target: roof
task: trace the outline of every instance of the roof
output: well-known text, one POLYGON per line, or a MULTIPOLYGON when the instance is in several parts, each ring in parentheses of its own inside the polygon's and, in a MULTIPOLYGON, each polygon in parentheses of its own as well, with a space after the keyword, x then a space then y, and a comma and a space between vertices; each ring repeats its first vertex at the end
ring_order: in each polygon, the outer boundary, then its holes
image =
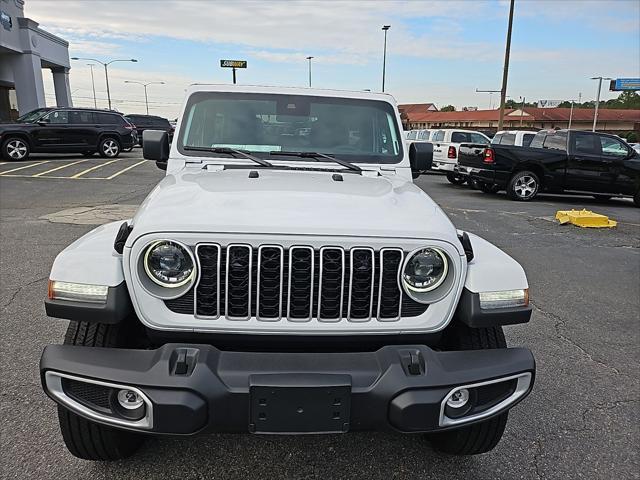
POLYGON ((398 105, 398 109, 402 112, 408 115, 415 113, 426 113, 430 111, 434 111, 434 108, 437 112, 437 107, 432 103, 418 103, 414 104, 402 104, 398 105))
MULTIPOLYGON (((409 122, 424 122, 499 121, 499 110, 489 110, 465 111, 444 112, 440 111, 408 114, 409 122)), ((505 109, 505 116, 510 120, 514 118, 519 119, 522 112, 524 119, 539 121, 568 121, 571 114, 571 108, 545 108, 525 107, 522 111, 518 109, 505 109)), ((598 116, 598 121, 625 121, 640 122, 640 110, 606 109, 599 109, 598 116)), ((594 116, 594 109, 573 109, 573 121, 592 121, 594 116)))
POLYGON ((187 96, 197 92, 224 92, 270 94, 314 96, 378 100, 387 102, 396 105, 396 102, 393 96, 387 93, 358 90, 354 91, 333 89, 323 89, 300 87, 270 86, 244 85, 220 84, 200 84, 196 83, 190 85, 187 91, 187 96))

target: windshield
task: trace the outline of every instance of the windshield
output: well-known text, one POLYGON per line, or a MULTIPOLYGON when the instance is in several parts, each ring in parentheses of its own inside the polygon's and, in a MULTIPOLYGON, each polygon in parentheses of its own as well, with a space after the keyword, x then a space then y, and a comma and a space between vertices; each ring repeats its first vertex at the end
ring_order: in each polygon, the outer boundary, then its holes
POLYGON ((23 123, 31 123, 37 120, 50 110, 49 108, 40 108, 31 111, 17 118, 16 122, 23 123))
POLYGON ((182 124, 179 136, 178 150, 184 155, 195 156, 216 156, 215 153, 197 152, 183 147, 229 148, 246 151, 257 156, 278 160, 278 152, 316 152, 339 157, 350 162, 375 163, 399 163, 402 159, 401 137, 396 120, 394 108, 388 103, 382 101, 296 95, 199 92, 190 96, 185 111, 185 120, 182 124))

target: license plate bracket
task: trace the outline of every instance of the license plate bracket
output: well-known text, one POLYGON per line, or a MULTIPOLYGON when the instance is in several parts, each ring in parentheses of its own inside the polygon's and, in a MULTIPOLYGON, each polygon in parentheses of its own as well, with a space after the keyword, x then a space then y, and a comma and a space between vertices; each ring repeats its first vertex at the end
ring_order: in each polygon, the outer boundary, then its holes
POLYGON ((251 405, 249 431, 264 434, 302 434, 325 433, 343 433, 349 431, 351 395, 351 383, 343 381, 343 376, 328 376, 340 378, 329 378, 325 375, 315 378, 307 376, 296 379, 289 376, 285 382, 279 382, 276 378, 264 379, 272 375, 260 375, 259 381, 251 381, 250 392, 250 401, 251 405))

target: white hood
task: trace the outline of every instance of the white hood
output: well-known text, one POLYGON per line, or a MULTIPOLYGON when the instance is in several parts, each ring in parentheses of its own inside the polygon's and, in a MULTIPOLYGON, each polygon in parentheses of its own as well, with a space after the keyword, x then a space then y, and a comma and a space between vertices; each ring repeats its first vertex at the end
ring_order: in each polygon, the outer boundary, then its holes
POLYGON ((256 169, 259 178, 249 178, 250 169, 231 169, 215 171, 190 167, 174 175, 167 175, 149 195, 139 209, 133 221, 134 228, 129 243, 147 233, 172 232, 249 233, 378 237, 395 238, 434 238, 457 244, 455 228, 436 204, 421 190, 412 183, 397 176, 367 176, 351 173, 341 173, 342 181, 333 180, 333 172, 256 169))

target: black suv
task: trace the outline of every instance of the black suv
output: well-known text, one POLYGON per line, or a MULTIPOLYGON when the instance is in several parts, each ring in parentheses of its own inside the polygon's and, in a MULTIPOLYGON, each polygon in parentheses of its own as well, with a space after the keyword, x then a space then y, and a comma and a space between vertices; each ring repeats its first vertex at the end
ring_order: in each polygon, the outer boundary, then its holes
POLYGON ((137 140, 133 125, 118 112, 107 110, 62 107, 64 108, 40 108, 19 117, 15 123, 0 124, 0 155, 8 160, 26 160, 30 153, 80 153, 89 156, 97 152, 103 157, 116 158, 123 149, 131 148, 137 140))
POLYGON ((172 140, 175 129, 170 123, 168 119, 159 116, 136 114, 129 114, 124 117, 135 126, 139 143, 142 147, 142 132, 147 129, 150 130, 162 130, 168 133, 170 143, 172 140))

